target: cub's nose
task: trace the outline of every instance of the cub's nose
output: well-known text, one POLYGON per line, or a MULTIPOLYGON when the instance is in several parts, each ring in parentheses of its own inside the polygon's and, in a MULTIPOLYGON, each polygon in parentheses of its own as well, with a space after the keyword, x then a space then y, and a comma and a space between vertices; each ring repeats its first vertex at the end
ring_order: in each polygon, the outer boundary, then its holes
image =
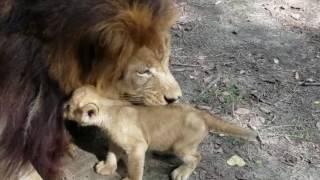
POLYGON ((176 102, 179 98, 180 100, 180 96, 175 97, 177 98, 173 98, 169 97, 171 98, 164 96, 166 97, 164 97, 167 103, 170 104, 176 102))

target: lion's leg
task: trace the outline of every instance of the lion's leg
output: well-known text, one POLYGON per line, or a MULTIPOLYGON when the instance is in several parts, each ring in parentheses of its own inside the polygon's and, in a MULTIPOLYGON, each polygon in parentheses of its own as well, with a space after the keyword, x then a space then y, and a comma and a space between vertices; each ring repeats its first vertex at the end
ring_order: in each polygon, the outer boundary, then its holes
POLYGON ((106 160, 104 161, 99 161, 95 166, 95 170, 98 174, 105 175, 116 175, 117 166, 117 162, 121 159, 123 158, 124 154, 122 149, 115 144, 111 142, 109 144, 109 151, 106 157, 106 160))
POLYGON ((145 158, 145 154, 147 149, 147 145, 145 144, 138 144, 128 152, 127 151, 128 161, 128 166, 127 164, 128 170, 128 177, 124 179, 126 180, 142 180, 143 176, 144 166, 145 158))
POLYGON ((188 131, 185 135, 185 137, 175 144, 173 150, 174 150, 174 154, 178 156, 183 162, 183 164, 181 165, 173 171, 171 175, 173 180, 187 180, 197 166, 201 158, 201 156, 197 149, 202 140, 206 133, 202 131, 197 131, 191 130, 193 131, 188 131))
POLYGON ((95 170, 98 174, 105 175, 112 175, 116 173, 117 165, 117 157, 115 153, 111 151, 109 151, 107 155, 107 157, 105 161, 99 161, 95 166, 95 170))
POLYGON ((174 153, 183 161, 183 164, 181 165, 173 171, 171 175, 173 180, 187 180, 195 169, 201 158, 201 157, 200 153, 193 149, 191 150, 189 150, 185 149, 187 150, 182 150, 179 152, 174 153))

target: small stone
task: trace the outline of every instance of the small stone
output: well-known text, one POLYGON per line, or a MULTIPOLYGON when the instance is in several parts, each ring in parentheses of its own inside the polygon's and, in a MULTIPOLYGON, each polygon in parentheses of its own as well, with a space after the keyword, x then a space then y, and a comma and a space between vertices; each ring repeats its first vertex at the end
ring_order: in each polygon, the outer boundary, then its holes
POLYGON ((296 80, 300 80, 300 74, 297 72, 295 72, 295 78, 296 80))
POLYGON ((245 72, 244 70, 240 70, 240 74, 242 75, 246 73, 245 72))
POLYGON ((299 14, 291 14, 291 17, 296 20, 299 20, 301 17, 301 15, 299 14))
POLYGON ((221 93, 223 94, 221 95, 226 96, 230 96, 231 94, 229 92, 225 91, 221 93))
POLYGON ((315 106, 316 105, 320 105, 320 101, 314 101, 315 106))
POLYGON ((308 78, 304 81, 308 82, 312 82, 311 83, 316 81, 312 78, 308 78))
POLYGON ((218 1, 214 4, 216 5, 220 4, 222 1, 218 1))
POLYGON ((261 160, 257 160, 256 163, 256 164, 261 165, 262 163, 262 161, 261 160))
POLYGON ((279 59, 275 58, 273 60, 275 64, 279 64, 279 59))
POLYGON ((320 131, 320 122, 318 122, 317 121, 316 126, 320 131))
POLYGON ((190 75, 189 78, 193 80, 197 78, 196 77, 192 75, 190 75))

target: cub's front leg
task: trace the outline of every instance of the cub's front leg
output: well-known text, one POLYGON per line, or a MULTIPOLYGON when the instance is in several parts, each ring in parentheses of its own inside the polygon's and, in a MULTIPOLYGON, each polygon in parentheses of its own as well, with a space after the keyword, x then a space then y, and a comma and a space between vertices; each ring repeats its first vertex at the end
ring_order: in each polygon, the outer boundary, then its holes
POLYGON ((106 157, 106 160, 104 161, 99 161, 95 166, 95 170, 98 174, 105 175, 119 175, 116 173, 117 167, 117 162, 124 157, 124 153, 122 149, 111 141, 109 143, 109 151, 106 157))
POLYGON ((126 151, 128 158, 128 162, 127 166, 128 170, 128 177, 123 179, 127 180, 142 180, 143 176, 144 166, 145 159, 145 155, 147 148, 147 144, 143 143, 136 143, 133 147, 126 151))

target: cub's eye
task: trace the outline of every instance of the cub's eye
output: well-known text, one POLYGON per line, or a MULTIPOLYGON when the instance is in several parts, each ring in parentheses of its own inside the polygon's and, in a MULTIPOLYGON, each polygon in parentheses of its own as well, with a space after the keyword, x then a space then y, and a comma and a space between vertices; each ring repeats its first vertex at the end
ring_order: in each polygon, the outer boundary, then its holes
POLYGON ((153 73, 149 70, 151 69, 146 69, 142 71, 138 71, 137 74, 137 75, 142 76, 149 76, 153 73))

